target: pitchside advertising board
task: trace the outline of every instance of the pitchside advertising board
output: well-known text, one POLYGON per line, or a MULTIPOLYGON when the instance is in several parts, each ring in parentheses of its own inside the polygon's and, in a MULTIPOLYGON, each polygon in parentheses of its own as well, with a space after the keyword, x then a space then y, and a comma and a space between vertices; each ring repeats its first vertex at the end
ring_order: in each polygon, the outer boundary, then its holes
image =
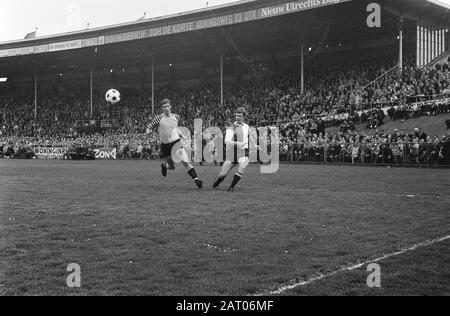
POLYGON ((117 149, 115 148, 101 148, 97 149, 94 149, 95 159, 102 160, 116 160, 117 158, 117 149))
MULTIPOLYGON (((34 147, 34 153, 37 159, 45 159, 60 160, 64 159, 68 153, 68 147, 34 147)), ((98 148, 94 149, 95 159, 102 160, 117 160, 117 148, 98 148)))
POLYGON ((37 159, 64 159, 64 158, 68 151, 68 147, 38 147, 34 148, 34 153, 37 159))
POLYGON ((163 36, 193 31, 238 24, 295 13, 352 1, 353 0, 303 0, 299 1, 289 2, 242 12, 234 13, 201 20, 195 20, 183 23, 172 24, 151 28, 110 35, 104 35, 96 37, 84 39, 79 39, 71 41, 58 42, 42 45, 17 48, 5 50, 0 50, 0 57, 6 57, 62 51, 104 45, 163 36))

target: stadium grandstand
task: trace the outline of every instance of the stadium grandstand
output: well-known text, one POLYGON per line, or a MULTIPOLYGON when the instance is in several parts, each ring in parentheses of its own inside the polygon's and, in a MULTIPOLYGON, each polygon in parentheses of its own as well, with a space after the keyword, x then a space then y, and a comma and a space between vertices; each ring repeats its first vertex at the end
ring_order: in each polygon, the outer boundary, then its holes
POLYGON ((371 15, 376 21, 377 7, 371 6, 372 1, 354 0, 310 0, 294 1, 272 0, 245 1, 173 15, 69 33, 0 43, 0 118, 0 157, 28 158, 48 155, 42 148, 51 148, 50 157, 94 158, 93 148, 115 148, 120 158, 157 158, 158 142, 145 134, 145 125, 159 109, 159 100, 170 98, 185 124, 190 128, 195 118, 202 118, 206 126, 225 126, 233 110, 242 105, 248 110, 250 123, 256 126, 280 125, 282 132, 282 155, 284 160, 300 162, 329 162, 450 165, 449 137, 445 137, 445 123, 450 117, 450 7, 436 0, 379 0, 380 25, 370 23, 371 15), (111 106, 104 101, 104 93, 111 88, 119 89, 123 99, 119 105, 111 106), (423 126, 402 125, 421 120, 423 126), (392 130, 382 128, 389 120, 392 130), (442 128, 428 128, 439 122, 442 128))

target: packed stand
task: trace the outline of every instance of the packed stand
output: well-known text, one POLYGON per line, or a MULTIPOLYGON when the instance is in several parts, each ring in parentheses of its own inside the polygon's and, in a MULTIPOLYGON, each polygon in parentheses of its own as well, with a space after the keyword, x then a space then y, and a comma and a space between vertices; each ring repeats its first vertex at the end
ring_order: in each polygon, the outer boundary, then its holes
POLYGON ((410 135, 403 130, 386 131, 378 130, 371 132, 340 132, 336 134, 301 132, 294 140, 286 136, 281 142, 281 159, 285 161, 299 162, 332 163, 375 164, 406 165, 410 164, 435 166, 440 165, 450 165, 450 136, 440 138, 436 135, 430 136, 420 129, 416 129, 410 135))
MULTIPOLYGON (((226 84, 224 105, 220 107, 220 99, 217 86, 210 83, 198 88, 189 90, 165 89, 158 90, 155 99, 169 98, 175 106, 174 111, 182 116, 182 125, 192 129, 194 118, 202 118, 205 126, 225 126, 231 123, 234 108, 245 106, 249 114, 248 121, 251 125, 277 125, 281 127, 284 143, 301 148, 296 153, 304 152, 304 148, 314 148, 323 142, 346 143, 346 153, 350 144, 360 144, 360 150, 367 151, 368 144, 378 144, 383 138, 353 135, 358 124, 363 124, 370 129, 380 129, 387 117, 393 120, 405 120, 425 115, 436 115, 450 112, 449 98, 427 101, 430 96, 442 94, 450 87, 450 68, 449 63, 421 71, 408 65, 403 72, 392 72, 379 82, 372 85, 370 81, 387 71, 395 63, 388 60, 362 60, 352 63, 311 69, 307 72, 306 93, 301 96, 299 75, 287 73, 267 76, 263 79, 234 81, 226 84), (338 127, 340 133, 333 137, 325 134, 328 127, 338 127)), ((122 102, 115 106, 105 106, 101 96, 96 96, 96 105, 92 118, 85 102, 81 96, 63 91, 54 95, 40 96, 38 114, 35 119, 33 99, 25 97, 18 97, 16 93, 0 91, 0 144, 2 148, 0 155, 4 157, 27 157, 29 149, 39 145, 73 147, 117 147, 120 157, 141 158, 157 157, 158 140, 145 134, 145 127, 150 117, 150 96, 133 89, 124 89, 122 102), (99 122, 97 128, 90 129, 92 122, 99 122)), ((410 144, 416 141, 411 138, 402 138, 403 142, 410 144)), ((435 138, 423 142, 437 144, 435 138)), ((306 156, 297 154, 294 160, 302 159, 306 156)))

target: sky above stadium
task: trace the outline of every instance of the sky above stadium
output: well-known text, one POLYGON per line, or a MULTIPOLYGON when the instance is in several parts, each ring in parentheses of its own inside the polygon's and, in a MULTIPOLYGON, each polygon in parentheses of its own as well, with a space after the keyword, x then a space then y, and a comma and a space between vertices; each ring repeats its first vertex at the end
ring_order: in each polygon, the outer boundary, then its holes
MULTIPOLYGON (((37 35, 42 36, 85 29, 88 22, 92 28, 132 21, 143 17, 145 11, 148 18, 162 16, 206 7, 207 2, 212 6, 228 3, 237 2, 236 0, 187 0, 183 1, 177 0, 94 0, 44 0, 40 1, 32 0, 0 0, 0 42, 12 40, 23 39, 26 35, 38 28, 37 35)), ((439 0, 441 1, 450 5, 450 0, 439 0)))
POLYGON ((138 20, 147 12, 147 18, 177 13, 206 7, 207 2, 212 6, 235 2, 236 0, 114 0, 44 0, 40 1, 32 0, 0 0, 0 41, 23 39, 27 34, 38 28, 37 36, 42 36, 84 29, 88 22, 92 28, 138 20))

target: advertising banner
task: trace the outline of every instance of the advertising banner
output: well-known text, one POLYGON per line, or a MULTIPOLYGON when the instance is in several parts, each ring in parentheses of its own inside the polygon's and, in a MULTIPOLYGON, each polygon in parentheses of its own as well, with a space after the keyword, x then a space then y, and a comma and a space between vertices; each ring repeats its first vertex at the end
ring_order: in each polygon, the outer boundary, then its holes
POLYGON ((105 36, 105 44, 136 40, 186 32, 225 26, 254 21, 278 16, 287 14, 294 13, 337 4, 347 2, 352 0, 300 0, 266 7, 227 15, 219 16, 212 18, 176 24, 171 24, 154 28, 140 30, 105 36))
POLYGON ((68 148, 64 147, 35 147, 34 149, 34 153, 37 159, 64 159, 64 157, 67 153, 68 152, 68 148))
POLYGON ((55 43, 50 44, 49 47, 49 52, 53 52, 60 51, 64 50, 77 49, 82 47, 82 41, 80 40, 76 40, 74 41, 70 41, 55 43))
POLYGON ((95 159, 104 160, 116 160, 117 158, 117 149, 115 148, 97 148, 99 149, 94 149, 95 159))

